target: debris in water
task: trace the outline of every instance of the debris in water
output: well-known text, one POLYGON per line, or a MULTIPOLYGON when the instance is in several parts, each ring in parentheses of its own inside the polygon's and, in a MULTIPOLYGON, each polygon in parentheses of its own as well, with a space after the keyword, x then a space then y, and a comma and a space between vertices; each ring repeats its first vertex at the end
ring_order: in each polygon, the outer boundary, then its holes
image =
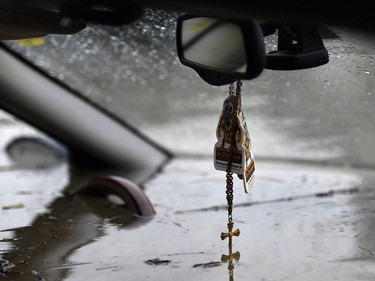
POLYGON ((34 193, 31 191, 19 191, 15 194, 20 195, 31 195, 34 193))
POLYGON ((327 192, 316 193, 315 196, 318 197, 328 197, 333 196, 337 194, 351 194, 358 193, 359 191, 359 189, 355 187, 353 188, 342 190, 331 190, 327 192))
POLYGON ((329 197, 334 195, 334 191, 332 190, 331 190, 327 192, 316 193, 315 196, 318 197, 329 197))
POLYGON ((154 258, 156 259, 152 259, 145 261, 146 264, 151 265, 156 265, 154 266, 161 265, 167 265, 172 261, 168 260, 161 260, 158 258, 154 258))
POLYGON ((14 267, 14 264, 11 263, 7 260, 0 259, 0 275, 4 274, 10 271, 8 270, 14 267))
POLYGON ((19 209, 24 207, 25 206, 21 203, 16 203, 18 204, 7 205, 9 206, 3 206, 2 209, 4 210, 19 209))
POLYGON ((195 268, 200 267, 204 268, 217 267, 222 265, 222 263, 220 262, 207 262, 209 263, 196 264, 192 266, 195 268))

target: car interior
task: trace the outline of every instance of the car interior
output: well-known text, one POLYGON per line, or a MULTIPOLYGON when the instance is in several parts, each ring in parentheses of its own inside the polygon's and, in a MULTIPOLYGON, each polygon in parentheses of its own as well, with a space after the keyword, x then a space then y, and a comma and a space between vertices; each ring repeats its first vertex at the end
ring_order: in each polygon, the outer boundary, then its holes
POLYGON ((187 280, 212 278, 218 280, 372 280, 375 271, 372 265, 375 251, 374 234, 374 123, 375 23, 369 2, 348 3, 320 1, 308 2, 253 1, 115 0, 17 0, 0 3, 0 109, 0 175, 1 179, 0 278, 7 280, 125 280, 187 280), (213 163, 216 126, 227 95, 234 95, 234 84, 239 92, 235 108, 244 111, 237 122, 249 123, 245 127, 255 160, 255 182, 251 188, 233 176, 231 202, 225 190, 232 163, 215 172, 213 163), (232 204, 235 224, 242 231, 233 231, 232 204))

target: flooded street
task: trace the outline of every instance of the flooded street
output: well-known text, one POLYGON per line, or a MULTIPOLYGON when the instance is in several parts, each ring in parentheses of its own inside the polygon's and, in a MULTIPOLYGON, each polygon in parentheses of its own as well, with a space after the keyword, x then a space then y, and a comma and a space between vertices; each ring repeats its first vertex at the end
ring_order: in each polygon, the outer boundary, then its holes
MULTIPOLYGON (((163 171, 145 185, 145 193, 153 203, 157 214, 154 218, 145 220, 131 216, 122 205, 113 204, 102 198, 96 199, 63 197, 45 189, 42 185, 30 186, 30 180, 36 174, 16 178, 13 186, 22 187, 23 193, 16 189, 6 192, 10 198, 24 203, 24 209, 2 210, 1 232, 2 258, 16 265, 3 278, 9 280, 100 280, 107 278, 114 280, 132 279, 145 280, 161 280, 178 278, 182 280, 201 279, 229 280, 227 263, 222 262, 222 255, 228 255, 228 242, 220 240, 220 233, 226 229, 226 211, 223 173, 211 169, 212 160, 181 159, 172 161, 163 171)), ((233 238, 233 251, 240 251, 240 260, 234 262, 234 280, 248 280, 249 276, 257 280, 334 280, 370 280, 375 273, 373 265, 374 253, 374 208, 375 192, 373 186, 375 179, 372 170, 367 170, 327 167, 323 170, 316 165, 286 164, 258 161, 256 184, 249 195, 244 194, 239 181, 235 183, 234 216, 235 227, 241 228, 241 236, 233 238)), ((40 172, 40 178, 66 178, 65 168, 61 167, 40 172)), ((57 192, 60 183, 47 186, 57 192)))
POLYGON ((373 280, 375 275, 375 148, 374 144, 375 130, 374 116, 375 102, 375 42, 372 34, 354 34, 350 29, 333 29, 338 36, 324 40, 331 62, 318 68, 298 71, 282 72, 265 70, 258 79, 244 83, 243 108, 252 140, 256 164, 256 181, 249 194, 244 194, 241 182, 235 177, 233 221, 242 234, 233 238, 232 250, 228 248, 228 240, 221 241, 220 233, 226 230, 227 210, 225 195, 225 173, 214 170, 212 158, 216 127, 228 87, 211 87, 199 79, 194 72, 179 65, 174 47, 175 16, 169 17, 163 15, 154 22, 148 19, 123 29, 89 28, 79 35, 47 37, 44 47, 24 47, 15 42, 8 45, 54 77, 63 81, 86 98, 123 120, 146 137, 173 152, 175 157, 155 174, 149 171, 116 170, 73 166, 66 158, 53 164, 32 166, 11 159, 6 148, 16 138, 24 136, 49 138, 6 115, 0 115, 0 183, 0 280, 70 280, 238 280, 287 281, 308 280, 373 280), (63 194, 94 175, 118 175, 140 184, 155 208, 156 216, 148 219, 133 216, 118 197, 71 197, 63 194), (138 40, 132 40, 132 32, 140 35, 138 40))

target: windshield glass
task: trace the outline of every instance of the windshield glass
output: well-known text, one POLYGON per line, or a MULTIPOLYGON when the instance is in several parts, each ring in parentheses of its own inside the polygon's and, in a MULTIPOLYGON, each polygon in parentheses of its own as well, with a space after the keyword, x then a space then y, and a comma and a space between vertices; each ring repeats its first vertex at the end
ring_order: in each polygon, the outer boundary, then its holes
MULTIPOLYGON (((26 41, 7 41, 7 45, 37 66, 96 104, 120 118, 149 138, 179 155, 190 154, 212 156, 214 144, 216 140, 215 132, 223 102, 228 92, 228 87, 212 87, 200 79, 194 71, 181 65, 177 57, 175 42, 176 14, 147 10, 143 18, 128 26, 112 27, 89 25, 86 29, 75 35, 50 35, 34 42, 26 41)), ((344 29, 334 29, 337 35, 323 39, 330 56, 330 62, 324 66, 300 71, 273 71, 265 70, 259 78, 244 83, 242 107, 247 119, 255 156, 261 158, 305 159, 317 161, 331 161, 361 165, 375 165, 375 149, 373 145, 375 130, 374 116, 375 98, 374 60, 375 42, 370 34, 360 34, 344 29)), ((267 41, 267 49, 275 48, 275 38, 267 41)))

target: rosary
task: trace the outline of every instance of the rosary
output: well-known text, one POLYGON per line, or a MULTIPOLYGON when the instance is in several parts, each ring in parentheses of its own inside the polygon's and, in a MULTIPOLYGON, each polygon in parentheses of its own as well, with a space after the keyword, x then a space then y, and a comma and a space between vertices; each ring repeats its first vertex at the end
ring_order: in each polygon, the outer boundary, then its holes
POLYGON ((254 159, 251 148, 250 136, 246 124, 245 117, 241 109, 241 103, 242 81, 237 81, 235 91, 233 82, 229 88, 229 96, 224 100, 222 112, 218 123, 216 132, 217 140, 214 150, 214 163, 215 169, 225 171, 226 173, 226 196, 228 207, 228 232, 221 233, 221 240, 229 238, 230 242, 233 236, 239 236, 240 229, 233 230, 233 220, 232 216, 233 202, 233 173, 236 173, 243 182, 245 192, 247 193, 253 184, 255 175, 254 159))

